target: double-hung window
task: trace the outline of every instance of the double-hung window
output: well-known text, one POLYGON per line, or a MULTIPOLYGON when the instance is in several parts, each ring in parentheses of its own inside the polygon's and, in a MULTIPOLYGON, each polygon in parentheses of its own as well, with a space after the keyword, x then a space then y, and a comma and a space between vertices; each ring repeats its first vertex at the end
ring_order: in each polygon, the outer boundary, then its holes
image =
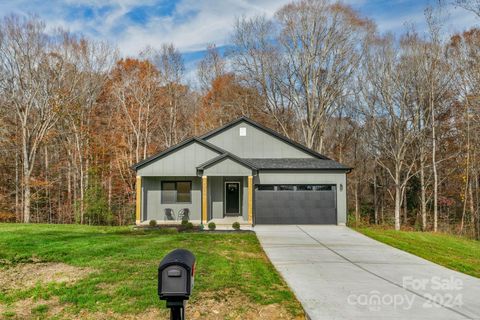
POLYGON ((162 183, 161 200, 162 204, 188 203, 191 203, 191 193, 192 181, 164 181, 162 183))

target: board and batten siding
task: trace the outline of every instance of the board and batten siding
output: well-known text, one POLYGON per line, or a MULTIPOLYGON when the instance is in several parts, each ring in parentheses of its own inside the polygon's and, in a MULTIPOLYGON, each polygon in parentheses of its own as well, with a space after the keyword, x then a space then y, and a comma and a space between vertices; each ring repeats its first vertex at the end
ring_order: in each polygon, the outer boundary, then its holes
POLYGON ((254 183, 259 184, 327 184, 336 186, 337 216, 337 224, 346 224, 347 207, 346 186, 346 172, 316 171, 307 171, 271 170, 261 170, 258 175, 254 177, 254 183), (339 188, 341 184, 343 188, 339 188))
POLYGON ((179 211, 184 208, 188 208, 190 211, 190 220, 201 220, 201 177, 181 176, 177 177, 142 177, 142 184, 143 204, 142 213, 142 221, 155 220, 163 221, 165 216, 164 211, 167 207, 173 209, 176 217, 179 211), (164 204, 161 199, 162 181, 192 181, 191 199, 191 203, 184 203, 164 204))
POLYGON ((272 135, 265 132, 243 121, 219 133, 208 138, 207 141, 219 147, 232 153, 241 158, 311 158, 313 156, 272 135), (240 128, 246 128, 246 136, 240 136, 240 128))
POLYGON ((137 175, 142 176, 196 176, 197 172, 196 168, 201 164, 219 155, 219 153, 193 140, 191 143, 166 155, 147 164, 137 170, 137 175))
POLYGON ((245 176, 252 175, 252 170, 249 168, 229 158, 225 158, 211 165, 204 169, 203 174, 207 176, 245 176))

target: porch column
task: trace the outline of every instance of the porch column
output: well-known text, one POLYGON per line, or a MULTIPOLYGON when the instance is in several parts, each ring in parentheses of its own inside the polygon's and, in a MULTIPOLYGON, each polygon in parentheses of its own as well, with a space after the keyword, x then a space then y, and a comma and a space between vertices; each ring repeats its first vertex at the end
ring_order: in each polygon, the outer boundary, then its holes
POLYGON ((253 222, 253 176, 248 176, 248 199, 247 203, 248 213, 248 221, 251 225, 253 222))
POLYGON ((137 176, 136 179, 136 223, 137 225, 140 224, 141 220, 141 205, 142 201, 141 197, 142 195, 141 190, 141 186, 142 180, 141 176, 137 176))
POLYGON ((207 221, 207 189, 207 176, 202 176, 202 220, 202 224, 205 224, 207 221))

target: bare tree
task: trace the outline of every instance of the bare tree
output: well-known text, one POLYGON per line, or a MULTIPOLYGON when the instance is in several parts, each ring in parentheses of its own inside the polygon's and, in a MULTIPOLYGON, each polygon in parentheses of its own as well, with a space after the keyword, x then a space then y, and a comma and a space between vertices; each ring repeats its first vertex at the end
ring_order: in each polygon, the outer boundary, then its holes
POLYGON ((215 45, 213 43, 207 47, 207 51, 204 58, 199 62, 198 67, 197 73, 198 79, 200 83, 202 91, 207 91, 211 86, 213 80, 225 74, 226 72, 226 63, 215 45))
POLYGON ((159 72, 159 81, 161 88, 161 101, 162 107, 160 131, 164 138, 165 143, 165 147, 169 147, 177 143, 191 133, 188 131, 185 126, 179 126, 179 123, 183 123, 184 117, 188 111, 191 112, 194 110, 188 110, 187 97, 189 89, 183 84, 185 68, 181 53, 171 44, 164 44, 159 51, 154 53, 152 59, 159 72))
MULTIPOLYGON (((84 194, 88 184, 88 173, 90 168, 91 150, 90 144, 92 132, 90 132, 94 107, 102 93, 109 76, 109 72, 117 55, 108 43, 91 41, 84 38, 75 38, 64 31, 63 40, 59 52, 67 63, 67 76, 63 86, 64 92, 62 104, 65 106, 62 111, 59 127, 62 133, 61 140, 69 156, 70 167, 75 171, 74 176, 78 178, 73 181, 76 189, 77 180, 79 185, 78 189, 80 204, 80 222, 83 223, 84 204, 84 194)), ((69 168, 67 175, 73 174, 69 168)))
POLYGON ((400 212, 407 184, 411 177, 415 174, 414 169, 417 153, 414 147, 416 140, 416 132, 412 129, 416 121, 416 115, 410 95, 409 76, 412 69, 397 53, 399 48, 395 47, 393 37, 391 36, 384 39, 376 39, 368 54, 363 67, 365 74, 363 85, 363 93, 366 107, 365 114, 365 133, 370 143, 370 152, 377 162, 388 174, 394 185, 394 192, 390 193, 394 201, 394 211, 395 229, 400 231, 400 212))
POLYGON ((464 149, 465 161, 463 202, 462 217, 460 231, 463 231, 464 220, 468 202, 472 218, 474 232, 476 238, 480 238, 478 199, 474 194, 478 194, 478 182, 479 178, 478 165, 478 134, 480 127, 480 97, 478 93, 480 89, 480 29, 472 29, 461 34, 453 36, 448 47, 448 57, 453 69, 455 76, 454 84, 458 93, 458 103, 464 107, 462 126, 465 138, 464 149))
POLYGON ((325 0, 306 0, 292 3, 285 6, 277 12, 273 21, 260 17, 249 19, 240 19, 236 24, 233 39, 235 47, 233 62, 235 69, 243 75, 265 97, 266 109, 277 121, 279 125, 287 135, 286 123, 291 122, 291 114, 301 123, 301 136, 306 146, 322 152, 325 127, 328 120, 337 109, 341 107, 340 101, 351 93, 349 85, 363 55, 363 41, 373 29, 373 24, 357 15, 351 8, 338 4, 332 4, 325 0), (281 116, 288 114, 288 119, 281 116))
POLYGON ((2 43, 0 50, 0 67, 3 75, 0 81, 0 86, 8 101, 12 104, 19 122, 22 140, 21 144, 23 168, 23 212, 24 222, 30 222, 31 190, 31 178, 37 153, 44 139, 57 120, 57 116, 61 106, 55 103, 60 92, 61 85, 64 75, 64 60, 57 54, 53 43, 45 33, 45 24, 36 18, 22 18, 15 16, 11 16, 4 19, 1 25, 2 43))
POLYGON ((480 16, 480 0, 454 0, 454 4, 465 9, 466 10, 470 11, 477 15, 479 18, 480 16))

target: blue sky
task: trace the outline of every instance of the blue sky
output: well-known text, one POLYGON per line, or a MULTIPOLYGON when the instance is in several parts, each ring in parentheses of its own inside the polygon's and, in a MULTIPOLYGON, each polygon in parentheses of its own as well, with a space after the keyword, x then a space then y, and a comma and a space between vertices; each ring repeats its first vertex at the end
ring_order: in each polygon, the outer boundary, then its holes
MULTIPOLYGON (((188 70, 193 70, 196 63, 203 55, 205 47, 210 43, 215 43, 219 47, 228 46, 233 23, 238 15, 251 16, 261 14, 269 16, 290 0, 181 0, 175 1, 157 0, 0 0, 0 13, 36 14, 46 21, 48 28, 62 27, 73 32, 82 33, 92 38, 107 40, 118 47, 122 56, 134 56, 148 45, 158 49, 162 43, 173 43, 183 54, 188 70)), ((371 0, 345 0, 344 2, 350 5, 364 15, 374 20, 381 32, 401 32, 406 23, 415 24, 419 30, 425 29, 424 16, 425 7, 436 0, 393 0, 389 1, 371 0)), ((444 28, 450 32, 461 31, 480 23, 474 15, 448 4, 444 28)))

